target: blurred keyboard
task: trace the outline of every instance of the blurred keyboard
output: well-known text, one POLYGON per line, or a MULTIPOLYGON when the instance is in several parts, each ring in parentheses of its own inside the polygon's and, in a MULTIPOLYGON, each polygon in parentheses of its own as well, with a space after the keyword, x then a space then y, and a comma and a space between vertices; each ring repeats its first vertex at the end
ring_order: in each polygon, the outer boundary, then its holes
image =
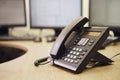
POLYGON ((24 40, 34 40, 36 38, 33 36, 21 36, 23 37, 19 36, 21 37, 13 36, 0 36, 0 41, 5 41, 16 40, 14 41, 21 40, 19 41, 24 40))

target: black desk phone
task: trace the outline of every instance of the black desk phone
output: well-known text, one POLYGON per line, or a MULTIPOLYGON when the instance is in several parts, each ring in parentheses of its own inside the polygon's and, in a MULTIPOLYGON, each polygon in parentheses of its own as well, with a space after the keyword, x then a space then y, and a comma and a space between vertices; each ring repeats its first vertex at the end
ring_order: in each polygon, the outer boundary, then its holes
POLYGON ((94 61, 98 63, 99 64, 108 64, 114 61, 106 57, 98 52, 97 52, 102 45, 104 41, 105 41, 109 34, 109 32, 107 28, 87 28, 83 27, 88 21, 89 20, 85 17, 80 17, 76 19, 71 23, 67 26, 65 27, 56 40, 52 49, 51 50, 50 54, 53 59, 53 64, 67 69, 76 73, 79 73, 83 71, 86 67, 90 61, 94 61))

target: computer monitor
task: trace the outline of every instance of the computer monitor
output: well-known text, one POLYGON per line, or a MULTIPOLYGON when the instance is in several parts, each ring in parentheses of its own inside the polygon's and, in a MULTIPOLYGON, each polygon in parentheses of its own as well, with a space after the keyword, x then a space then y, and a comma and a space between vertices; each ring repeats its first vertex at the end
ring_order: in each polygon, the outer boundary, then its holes
POLYGON ((81 6, 82 2, 81 0, 30 0, 30 22, 31 28, 48 29, 54 29, 55 33, 55 36, 58 36, 62 29, 67 25, 73 20, 77 17, 81 16, 82 14, 82 7, 81 9, 82 5, 81 6))
POLYGON ((89 7, 89 17, 90 21, 89 22, 90 26, 104 26, 109 27, 109 29, 113 31, 115 36, 119 37, 120 39, 120 8, 119 10, 120 6, 120 0, 89 0, 89 4, 90 2, 89 7))
POLYGON ((25 0, 0 0, 0 36, 5 35, 9 35, 8 28, 13 27, 26 27, 26 15, 25 4, 25 0))

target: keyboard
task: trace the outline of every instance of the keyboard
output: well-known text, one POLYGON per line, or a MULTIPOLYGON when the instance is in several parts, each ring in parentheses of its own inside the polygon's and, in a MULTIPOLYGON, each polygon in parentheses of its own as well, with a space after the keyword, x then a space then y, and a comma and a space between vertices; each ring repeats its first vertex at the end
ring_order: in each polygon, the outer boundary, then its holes
POLYGON ((5 41, 16 40, 14 41, 19 40, 21 41, 22 40, 34 40, 36 38, 33 36, 24 36, 20 37, 12 36, 0 36, 0 41, 5 41))

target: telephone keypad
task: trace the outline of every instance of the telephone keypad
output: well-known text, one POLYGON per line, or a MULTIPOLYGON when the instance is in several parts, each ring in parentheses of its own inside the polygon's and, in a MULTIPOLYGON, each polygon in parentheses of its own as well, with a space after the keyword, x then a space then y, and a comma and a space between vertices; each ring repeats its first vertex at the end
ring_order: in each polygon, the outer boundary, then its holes
POLYGON ((88 46, 88 47, 93 45, 93 44, 95 41, 91 39, 85 38, 81 38, 81 40, 78 36, 77 41, 76 39, 73 43, 78 45, 76 46, 70 47, 67 51, 66 56, 64 56, 63 60, 69 63, 77 64, 83 59, 85 55, 88 55, 86 54, 88 51, 88 49, 82 46, 88 46), (78 39, 79 39, 79 40, 78 41, 78 39), (83 47, 80 47, 81 46, 83 47))
POLYGON ((78 64, 78 63, 84 56, 87 50, 82 49, 77 47, 73 47, 70 51, 68 49, 69 53, 68 51, 66 56, 64 56, 63 60, 70 63, 77 64, 78 64))

